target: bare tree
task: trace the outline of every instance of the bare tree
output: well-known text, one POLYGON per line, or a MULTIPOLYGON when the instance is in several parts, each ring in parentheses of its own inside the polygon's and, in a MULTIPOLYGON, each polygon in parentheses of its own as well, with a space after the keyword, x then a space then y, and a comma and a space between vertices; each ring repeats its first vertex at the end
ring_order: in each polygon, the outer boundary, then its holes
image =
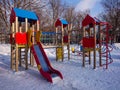
POLYGON ((42 11, 42 7, 43 9, 47 4, 46 5, 47 1, 39 0, 0 0, 0 22, 2 22, 2 24, 0 24, 0 27, 4 27, 6 29, 4 30, 9 30, 10 26, 9 19, 12 8, 15 8, 13 7, 24 9, 33 11, 37 12, 38 16, 40 16, 42 11))
POLYGON ((103 19, 104 20, 108 22, 112 25, 112 29, 111 32, 112 36, 115 36, 116 38, 117 34, 120 36, 120 0, 102 0, 102 2, 101 2, 103 6, 104 10, 104 11, 101 15, 101 16, 103 19))
POLYGON ((57 18, 60 18, 63 14, 64 10, 64 6, 62 5, 61 0, 49 0, 49 4, 46 9, 46 15, 48 15, 49 19, 48 24, 49 22, 49 26, 51 26, 51 29, 54 29, 54 25, 57 18))

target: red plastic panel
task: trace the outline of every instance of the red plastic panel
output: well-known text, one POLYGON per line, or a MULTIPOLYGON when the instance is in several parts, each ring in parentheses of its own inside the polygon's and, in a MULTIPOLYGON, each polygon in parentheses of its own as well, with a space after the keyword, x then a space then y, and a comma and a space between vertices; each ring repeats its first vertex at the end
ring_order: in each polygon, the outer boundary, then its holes
POLYGON ((16 44, 27 44, 27 33, 19 33, 19 32, 15 34, 15 40, 16 44))
POLYGON ((12 24, 15 20, 16 15, 12 7, 10 18, 10 22, 11 26, 12 24))
POLYGON ((68 35, 67 35, 63 37, 63 41, 64 43, 68 43, 68 35))
POLYGON ((62 24, 60 20, 58 18, 57 21, 55 23, 55 27, 60 26, 62 26, 62 24))
POLYGON ((88 38, 84 37, 83 40, 83 47, 92 48, 96 47, 95 46, 95 41, 93 37, 88 38))

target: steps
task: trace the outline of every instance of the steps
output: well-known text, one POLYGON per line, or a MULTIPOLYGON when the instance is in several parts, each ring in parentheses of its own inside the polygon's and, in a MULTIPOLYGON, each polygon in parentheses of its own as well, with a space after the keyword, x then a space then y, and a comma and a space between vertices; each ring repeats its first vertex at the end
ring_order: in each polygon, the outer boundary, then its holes
POLYGON ((27 54, 27 46, 25 45, 21 47, 22 46, 16 45, 11 45, 11 66, 12 70, 18 71, 18 66, 22 66, 22 64, 25 64, 25 69, 28 69, 27 54))

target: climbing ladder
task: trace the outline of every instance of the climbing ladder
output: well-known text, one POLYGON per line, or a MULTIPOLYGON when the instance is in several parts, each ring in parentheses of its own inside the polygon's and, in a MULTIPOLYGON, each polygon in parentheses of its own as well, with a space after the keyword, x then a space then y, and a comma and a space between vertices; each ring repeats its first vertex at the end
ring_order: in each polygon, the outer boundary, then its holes
POLYGON ((24 47, 19 47, 18 51, 19 53, 19 57, 20 55, 19 60, 20 58, 19 62, 19 66, 21 66, 22 62, 25 63, 26 67, 27 70, 28 66, 27 68, 28 65, 27 60, 27 46, 22 46, 24 47))
POLYGON ((25 64, 25 69, 28 69, 28 65, 27 58, 28 53, 27 46, 25 45, 11 45, 11 66, 12 70, 18 71, 18 66, 22 66, 22 64, 25 64))
POLYGON ((101 46, 104 46, 104 50, 103 51, 105 52, 101 52, 101 54, 104 58, 105 56, 106 63, 102 64, 102 60, 101 62, 101 66, 104 66, 105 64, 106 68, 107 69, 108 69, 108 65, 113 62, 112 57, 111 59, 111 54, 110 53, 112 50, 112 47, 109 46, 109 29, 113 28, 112 27, 109 23, 105 22, 102 22, 101 25, 103 27, 100 31, 100 33, 104 34, 103 35, 101 40, 100 43, 101 46), (109 49, 110 47, 111 49, 111 50, 109 49))

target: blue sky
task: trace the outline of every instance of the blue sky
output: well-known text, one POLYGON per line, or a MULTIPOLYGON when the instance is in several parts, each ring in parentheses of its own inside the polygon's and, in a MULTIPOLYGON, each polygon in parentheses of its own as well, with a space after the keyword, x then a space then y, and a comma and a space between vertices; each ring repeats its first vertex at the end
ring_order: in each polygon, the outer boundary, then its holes
POLYGON ((103 0, 62 0, 65 2, 70 5, 75 6, 75 10, 77 11, 81 10, 79 11, 84 11, 88 9, 90 9, 91 12, 90 13, 91 16, 95 17, 96 16, 103 11, 102 5, 99 3, 103 0))

